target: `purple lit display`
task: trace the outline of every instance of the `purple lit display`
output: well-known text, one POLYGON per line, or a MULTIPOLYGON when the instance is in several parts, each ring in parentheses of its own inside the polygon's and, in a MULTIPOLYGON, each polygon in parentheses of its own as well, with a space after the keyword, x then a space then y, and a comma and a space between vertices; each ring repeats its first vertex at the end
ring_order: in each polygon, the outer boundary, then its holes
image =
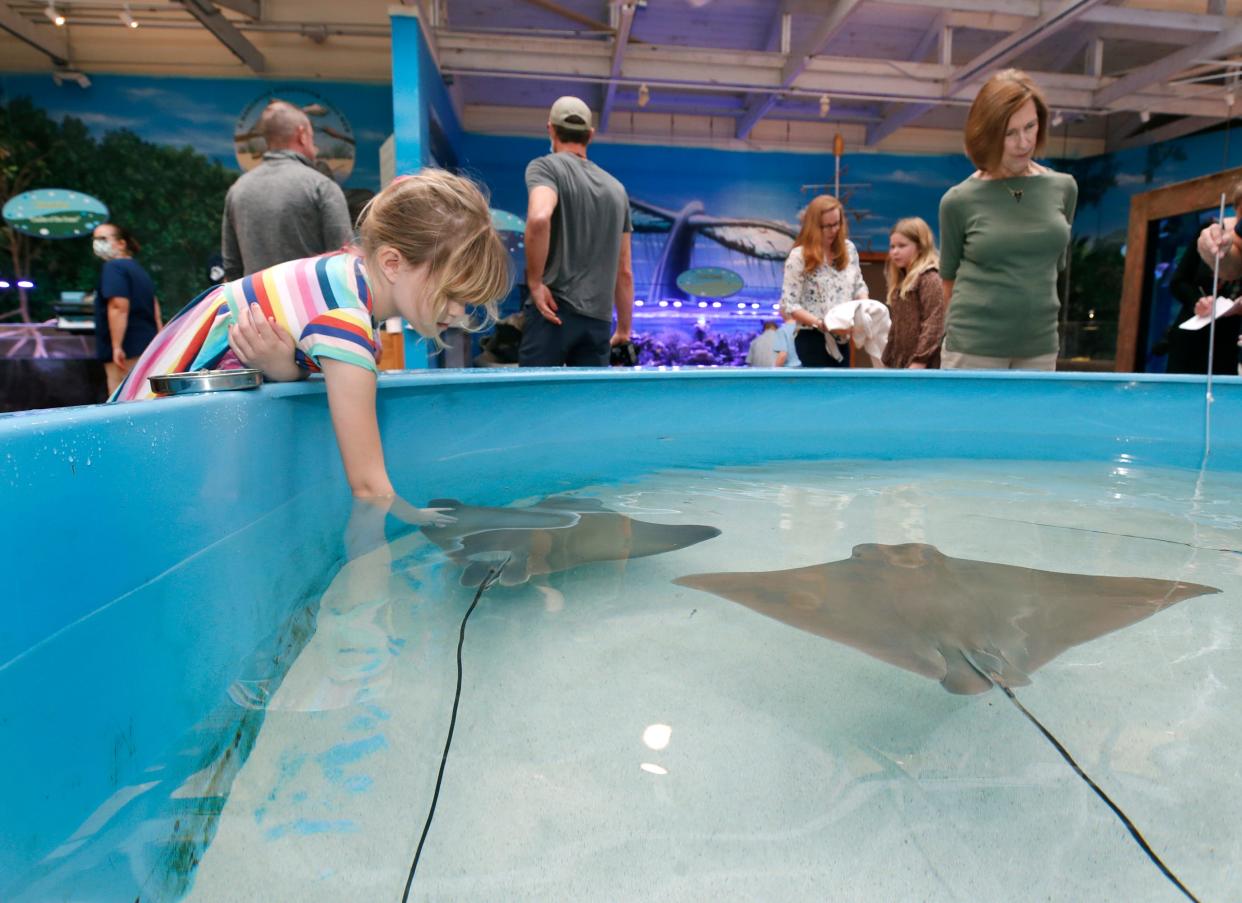
POLYGON ((673 328, 667 328, 656 331, 644 331, 635 335, 633 341, 638 353, 638 363, 642 366, 681 366, 710 365, 732 367, 744 366, 752 334, 740 332, 727 334, 710 330, 704 326, 696 325, 688 337, 684 331, 673 328))

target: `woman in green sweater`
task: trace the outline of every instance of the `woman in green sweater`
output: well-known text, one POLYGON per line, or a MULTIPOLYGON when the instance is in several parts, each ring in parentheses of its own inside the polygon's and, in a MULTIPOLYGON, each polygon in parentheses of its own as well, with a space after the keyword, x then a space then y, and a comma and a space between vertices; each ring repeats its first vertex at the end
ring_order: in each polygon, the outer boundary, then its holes
POLYGON ((972 105, 965 130, 965 149, 978 171, 946 193, 940 203, 941 273, 948 312, 942 368, 1054 370, 1059 346, 1057 329, 1059 306, 1056 278, 1066 263, 1077 196, 1077 183, 1067 174, 1055 173, 1033 159, 1044 147, 1048 129, 1048 108, 1042 93, 1025 73, 1011 69, 994 74, 982 87, 972 105))

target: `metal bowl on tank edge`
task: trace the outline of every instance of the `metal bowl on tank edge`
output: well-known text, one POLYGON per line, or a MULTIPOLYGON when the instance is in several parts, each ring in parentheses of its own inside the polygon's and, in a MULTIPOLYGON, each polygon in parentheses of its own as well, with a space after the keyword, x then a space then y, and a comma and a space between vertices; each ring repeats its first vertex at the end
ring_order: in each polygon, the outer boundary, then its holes
POLYGON ((176 395, 209 392, 251 389, 257 388, 262 382, 261 371, 257 369, 231 369, 182 372, 149 377, 149 381, 154 392, 160 395, 176 395))

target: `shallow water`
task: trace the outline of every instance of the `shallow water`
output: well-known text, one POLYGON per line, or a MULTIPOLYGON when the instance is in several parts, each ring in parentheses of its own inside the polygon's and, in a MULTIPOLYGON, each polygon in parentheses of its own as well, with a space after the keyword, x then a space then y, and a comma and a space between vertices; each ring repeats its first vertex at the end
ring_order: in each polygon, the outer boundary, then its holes
MULTIPOLYGON (((1131 818, 1171 869, 1204 901, 1235 899, 1242 882, 1242 726, 1237 717, 1242 668, 1242 476, 1140 468, 1132 464, 936 461, 807 463, 656 474, 633 484, 581 487, 576 493, 643 521, 716 525, 721 537, 652 558, 589 565, 485 592, 467 624, 460 708, 443 786, 410 898, 420 900, 775 900, 1182 899, 1100 801, 999 691, 955 697, 930 680, 671 580, 700 571, 779 570, 847 558, 856 543, 930 543, 949 556, 1075 573, 1182 580, 1219 587, 1223 593, 1184 601, 1132 626, 1064 652, 1016 692, 1131 818)), ((399 901, 432 797, 454 696, 458 631, 473 595, 440 550, 415 533, 346 564, 321 602, 316 631, 278 689, 238 686, 233 699, 268 708, 254 749, 234 782, 188 900, 399 901)))

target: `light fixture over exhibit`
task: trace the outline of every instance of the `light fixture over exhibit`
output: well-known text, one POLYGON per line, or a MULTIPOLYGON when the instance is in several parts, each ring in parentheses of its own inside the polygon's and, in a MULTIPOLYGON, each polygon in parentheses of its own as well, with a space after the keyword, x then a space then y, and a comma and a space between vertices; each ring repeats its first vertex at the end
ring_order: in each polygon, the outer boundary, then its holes
POLYGON ((66 23, 66 19, 56 8, 54 0, 49 0, 44 10, 44 14, 56 27, 63 27, 66 23))
POLYGON ((125 0, 124 7, 119 16, 122 23, 133 30, 139 28, 139 23, 134 17, 130 8, 130 4, 129 0, 125 0))
POLYGON ((820 118, 826 118, 831 109, 831 98, 826 94, 822 94, 819 99, 819 114, 820 118))
POLYGON ((650 97, 650 91, 647 83, 640 84, 637 94, 637 102, 640 107, 644 107, 648 104, 650 97))

